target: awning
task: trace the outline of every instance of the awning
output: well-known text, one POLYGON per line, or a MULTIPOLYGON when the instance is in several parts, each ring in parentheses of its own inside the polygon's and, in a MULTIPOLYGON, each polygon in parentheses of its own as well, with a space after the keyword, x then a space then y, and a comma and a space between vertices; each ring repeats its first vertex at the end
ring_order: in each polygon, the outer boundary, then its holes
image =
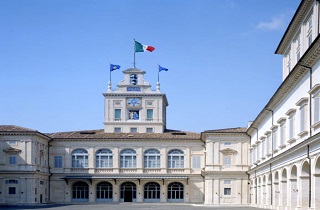
POLYGON ((158 176, 160 175, 155 176, 147 175, 138 175, 122 176, 116 175, 112 176, 108 175, 102 176, 104 175, 76 175, 72 176, 66 176, 61 179, 64 179, 68 185, 68 180, 73 179, 85 179, 89 180, 92 185, 92 179, 100 179, 109 180, 107 179, 114 180, 116 185, 116 179, 136 179, 139 181, 139 185, 141 179, 160 180, 162 180, 164 184, 164 180, 169 179, 183 179, 187 180, 187 185, 188 183, 188 179, 190 179, 186 176, 178 176, 166 175, 158 176))

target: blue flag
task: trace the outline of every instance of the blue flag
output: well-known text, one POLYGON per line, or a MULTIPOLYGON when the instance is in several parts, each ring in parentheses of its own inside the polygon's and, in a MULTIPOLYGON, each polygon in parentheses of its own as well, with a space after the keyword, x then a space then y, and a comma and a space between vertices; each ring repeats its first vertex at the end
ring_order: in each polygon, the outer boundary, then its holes
POLYGON ((159 64, 159 72, 164 71, 168 71, 168 69, 160 66, 159 64))
POLYGON ((118 65, 110 64, 110 72, 115 70, 120 69, 120 65, 118 65))

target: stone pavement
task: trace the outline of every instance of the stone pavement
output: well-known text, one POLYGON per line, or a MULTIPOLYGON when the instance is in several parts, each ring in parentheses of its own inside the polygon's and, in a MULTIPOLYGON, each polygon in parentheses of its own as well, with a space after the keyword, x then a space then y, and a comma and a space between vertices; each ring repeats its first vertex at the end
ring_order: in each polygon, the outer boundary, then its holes
POLYGON ((215 206, 211 205, 193 204, 179 204, 157 203, 127 203, 103 204, 67 204, 63 205, 55 204, 51 204, 20 206, 0 206, 0 210, 24 209, 28 209, 51 210, 116 210, 131 210, 135 209, 142 210, 178 210, 176 209, 185 210, 221 210, 258 210, 260 209, 246 206, 215 206))

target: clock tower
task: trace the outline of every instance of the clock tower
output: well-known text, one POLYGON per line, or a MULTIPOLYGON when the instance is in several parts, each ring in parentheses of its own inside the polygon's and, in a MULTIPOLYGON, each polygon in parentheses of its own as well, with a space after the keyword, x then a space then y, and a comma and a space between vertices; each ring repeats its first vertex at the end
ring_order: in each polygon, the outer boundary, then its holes
POLYGON ((144 75, 146 72, 136 68, 130 68, 123 71, 124 76, 124 80, 118 83, 116 90, 112 90, 111 82, 108 83, 108 92, 103 94, 105 98, 104 131, 110 133, 115 133, 119 132, 126 133, 162 133, 166 128, 166 108, 168 105, 166 95, 160 92, 160 85, 158 82, 157 85, 156 90, 151 90, 151 86, 148 82, 144 80, 144 75))

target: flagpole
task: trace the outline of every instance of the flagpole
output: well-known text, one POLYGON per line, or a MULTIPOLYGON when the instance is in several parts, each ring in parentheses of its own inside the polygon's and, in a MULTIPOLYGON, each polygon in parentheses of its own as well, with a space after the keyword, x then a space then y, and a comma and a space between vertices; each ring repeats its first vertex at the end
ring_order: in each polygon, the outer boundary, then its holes
POLYGON ((158 83, 159 81, 159 76, 160 70, 158 68, 158 83))
MULTIPOLYGON (((111 68, 110 70, 110 84, 111 82, 111 68)), ((111 67, 111 64, 110 65, 111 67)))
POLYGON ((135 47, 135 38, 134 41, 134 62, 133 63, 135 69, 135 54, 136 56, 135 47))

